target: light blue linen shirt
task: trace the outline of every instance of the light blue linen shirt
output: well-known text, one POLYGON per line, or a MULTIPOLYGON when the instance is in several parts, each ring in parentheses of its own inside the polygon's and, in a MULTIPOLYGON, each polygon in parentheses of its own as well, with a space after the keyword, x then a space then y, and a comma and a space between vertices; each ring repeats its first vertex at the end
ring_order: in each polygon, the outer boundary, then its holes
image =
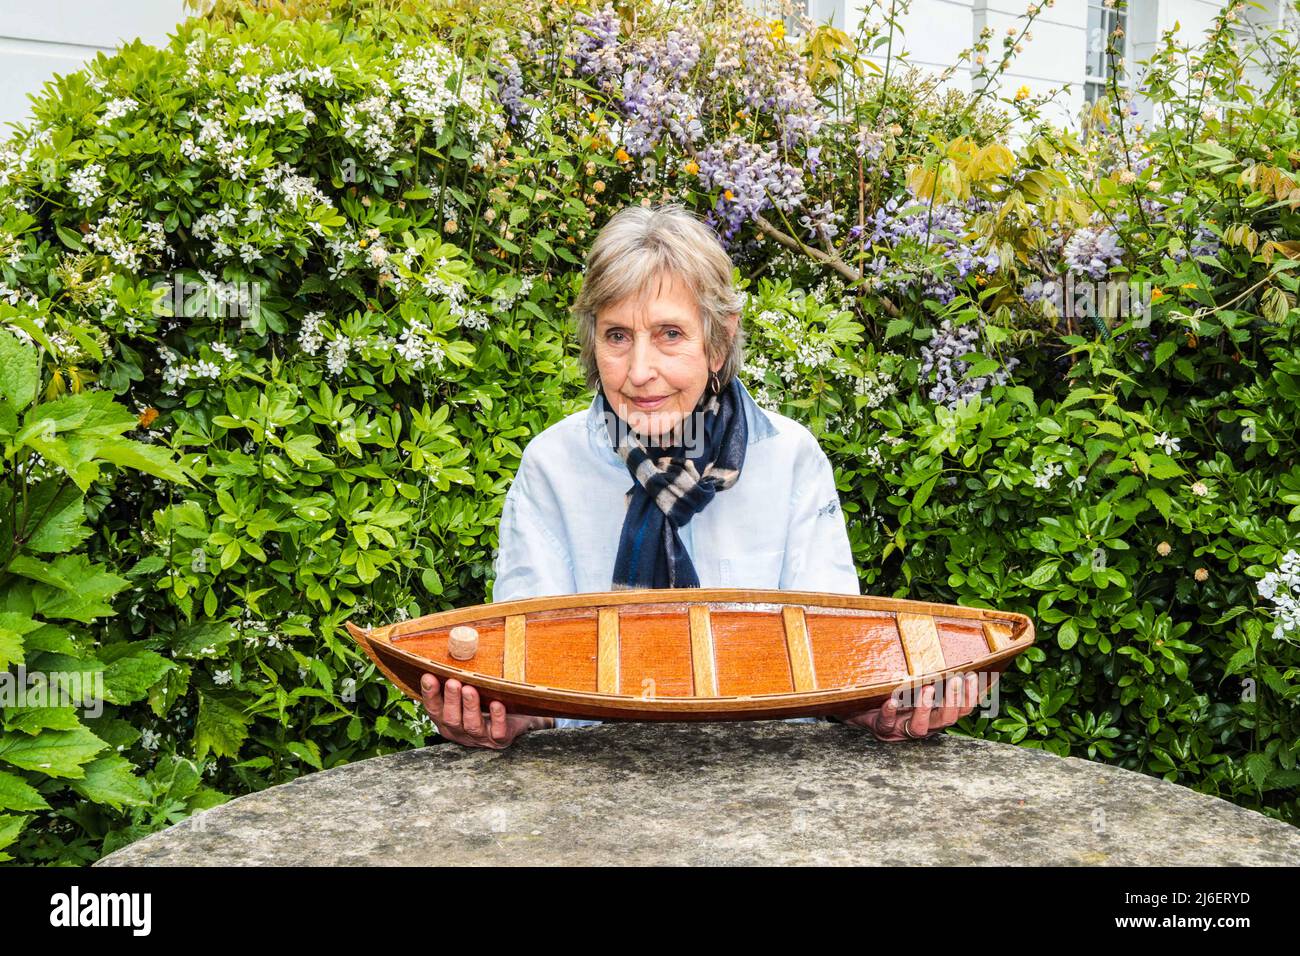
MULTIPOLYGON (((815 437, 801 422, 758 407, 742 383, 740 387, 749 440, 740 477, 732 487, 720 492, 678 532, 696 568, 701 587, 803 590, 860 595, 860 586, 831 464, 815 437)), ((516 475, 506 495, 499 527, 499 549, 494 564, 493 602, 611 590, 613 570, 626 509, 625 496, 634 480, 611 443, 597 394, 587 411, 574 413, 540 433, 526 446, 516 475)), ((600 721, 559 718, 556 727, 586 726, 600 721)))

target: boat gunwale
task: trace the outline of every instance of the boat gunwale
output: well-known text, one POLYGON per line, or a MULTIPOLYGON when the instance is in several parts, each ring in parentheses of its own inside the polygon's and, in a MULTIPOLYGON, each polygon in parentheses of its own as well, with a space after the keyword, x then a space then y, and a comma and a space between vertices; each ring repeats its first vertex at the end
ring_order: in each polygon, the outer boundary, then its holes
POLYGON ((848 610, 919 613, 940 617, 1016 624, 1011 638, 1018 643, 1026 629, 1033 635, 1032 619, 1022 613, 898 598, 790 590, 719 588, 679 588, 675 589, 629 589, 527 598, 448 610, 380 627, 360 628, 371 639, 383 640, 391 645, 395 639, 410 639, 444 627, 541 611, 638 604, 772 604, 848 610))

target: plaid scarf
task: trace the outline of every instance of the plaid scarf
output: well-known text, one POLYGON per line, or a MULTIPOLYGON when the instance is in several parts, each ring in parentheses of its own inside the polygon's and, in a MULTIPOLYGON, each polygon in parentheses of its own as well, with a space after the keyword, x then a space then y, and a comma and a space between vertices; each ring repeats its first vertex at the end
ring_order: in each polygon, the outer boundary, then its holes
POLYGON ((659 439, 671 442, 664 446, 644 444, 610 407, 602 390, 598 395, 612 442, 635 481, 625 496, 627 509, 613 575, 611 590, 646 588, 697 588, 701 586, 695 567, 679 536, 679 529, 713 500, 715 493, 732 487, 740 477, 748 440, 738 378, 734 377, 728 387, 716 394, 706 390, 692 415, 703 413, 703 441, 696 435, 697 456, 687 457, 682 425, 659 439))

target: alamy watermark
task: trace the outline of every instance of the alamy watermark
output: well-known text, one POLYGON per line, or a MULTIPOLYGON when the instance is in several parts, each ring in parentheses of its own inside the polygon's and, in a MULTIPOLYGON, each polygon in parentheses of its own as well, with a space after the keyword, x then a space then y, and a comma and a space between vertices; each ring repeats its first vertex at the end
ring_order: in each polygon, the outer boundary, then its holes
POLYGON ((155 282, 151 288, 155 295, 152 310, 155 316, 235 318, 248 319, 259 313, 263 281, 225 281, 214 279, 203 281, 185 279, 174 274, 169 281, 155 282))
POLYGON ((20 665, 16 671, 0 672, 0 709, 19 707, 80 707, 87 718, 96 718, 102 715, 105 694, 102 671, 83 672, 79 671, 28 671, 20 665))
POLYGON ((1047 281, 1035 280, 1024 290, 1027 301, 1047 301, 1062 318, 1080 319, 1101 318, 1108 321, 1131 319, 1132 328, 1145 328, 1150 325, 1153 288, 1151 281, 1136 281, 1100 280, 1078 277, 1074 271, 1068 271, 1061 277, 1047 281))

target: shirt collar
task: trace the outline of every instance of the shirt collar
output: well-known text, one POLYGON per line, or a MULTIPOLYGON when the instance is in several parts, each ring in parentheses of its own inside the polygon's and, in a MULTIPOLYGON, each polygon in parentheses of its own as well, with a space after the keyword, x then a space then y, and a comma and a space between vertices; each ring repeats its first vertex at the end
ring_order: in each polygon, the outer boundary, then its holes
MULTIPOLYGON (((758 406, 742 382, 737 378, 741 395, 741 402, 746 418, 749 445, 778 434, 778 430, 765 411, 758 406)), ((587 415, 587 423, 589 442, 596 453, 621 462, 618 454, 610 444, 608 432, 600 407, 600 393, 596 392, 587 415)))

